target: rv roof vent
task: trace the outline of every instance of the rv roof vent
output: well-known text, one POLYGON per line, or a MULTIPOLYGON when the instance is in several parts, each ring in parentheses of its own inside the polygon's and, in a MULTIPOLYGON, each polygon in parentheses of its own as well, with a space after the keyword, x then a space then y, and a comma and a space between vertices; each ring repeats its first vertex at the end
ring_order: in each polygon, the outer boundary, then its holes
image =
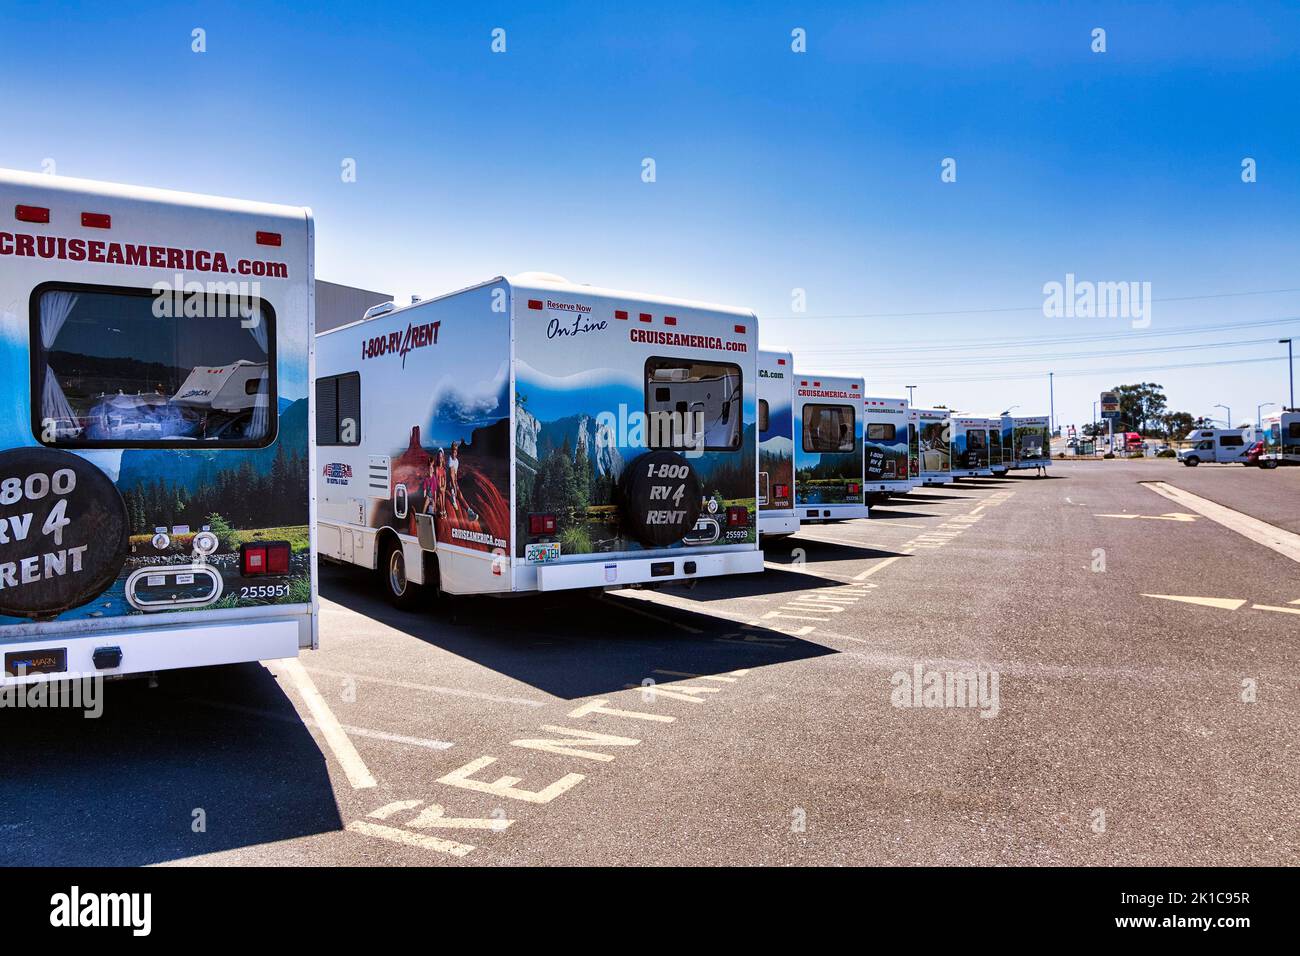
POLYGON ((366 310, 363 316, 363 320, 367 320, 382 315, 386 314, 394 310, 395 306, 391 300, 383 303, 373 306, 366 310))
POLYGON ((572 284, 565 278, 553 273, 537 271, 519 273, 514 279, 523 283, 540 282, 551 284, 572 284))
POLYGON ((411 304, 417 304, 422 301, 421 297, 417 295, 411 295, 411 304))

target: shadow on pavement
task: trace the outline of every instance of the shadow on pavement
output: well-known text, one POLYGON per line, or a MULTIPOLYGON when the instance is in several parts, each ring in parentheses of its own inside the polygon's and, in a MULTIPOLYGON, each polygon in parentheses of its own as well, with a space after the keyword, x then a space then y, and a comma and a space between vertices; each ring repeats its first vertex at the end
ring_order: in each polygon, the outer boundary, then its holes
MULTIPOLYGON (((451 599, 417 612, 398 611, 387 604, 364 573, 352 574, 331 567, 321 574, 321 595, 413 637, 562 699, 572 700, 641 686, 647 678, 661 682, 675 678, 657 672, 670 671, 694 675, 723 674, 736 669, 762 667, 831 654, 837 651, 760 626, 751 626, 616 592, 567 592, 506 598, 476 597, 451 599)), ((769 577, 765 574, 742 576, 754 580, 755 593, 772 593, 756 582, 769 577)), ((664 593, 689 599, 695 592, 674 588, 664 593)), ((803 578, 802 587, 822 586, 812 577, 788 574, 803 578)), ((755 617, 766 609, 755 605, 755 617)), ((732 588, 741 577, 726 582, 732 588)))
POLYGON ((2 710, 6 772, 0 782, 0 863, 10 866, 139 866, 336 830, 342 827, 323 755, 274 678, 259 664, 247 664, 160 673, 158 689, 151 689, 143 678, 103 684, 102 717, 86 720, 81 709, 2 710), (206 832, 192 832, 196 809, 206 816, 206 832))

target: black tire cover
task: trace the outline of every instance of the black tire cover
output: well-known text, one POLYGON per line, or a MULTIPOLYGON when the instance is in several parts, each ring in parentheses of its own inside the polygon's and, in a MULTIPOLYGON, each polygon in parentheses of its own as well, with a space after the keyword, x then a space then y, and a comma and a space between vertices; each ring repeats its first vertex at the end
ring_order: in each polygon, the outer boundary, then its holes
POLYGON ((99 468, 70 453, 42 447, 0 451, 0 614, 23 617, 46 617, 83 604, 98 596, 117 579, 129 552, 129 533, 126 506, 116 486, 99 468))
POLYGON ((645 453, 626 466, 620 479, 621 507, 625 526, 629 533, 647 547, 664 547, 680 542, 694 527, 702 507, 702 485, 695 471, 685 457, 677 452, 659 450, 645 453))

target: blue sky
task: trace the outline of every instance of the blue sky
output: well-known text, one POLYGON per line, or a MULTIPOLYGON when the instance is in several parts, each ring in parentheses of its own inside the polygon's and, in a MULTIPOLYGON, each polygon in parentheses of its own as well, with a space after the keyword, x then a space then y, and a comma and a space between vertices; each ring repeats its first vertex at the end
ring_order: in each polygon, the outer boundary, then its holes
POLYGON ((1175 409, 1252 420, 1257 402, 1286 400, 1285 334, 1300 336, 1300 312, 1300 57, 1300 7, 1294 4, 711 4, 324 4, 298 11, 251 4, 113 5, 7 4, 0 39, 0 166, 37 170, 50 157, 62 174, 309 205, 318 217, 318 276, 400 294, 437 294, 499 274, 540 268, 579 281, 755 308, 765 344, 792 347, 803 370, 866 375, 870 394, 899 394, 916 383, 916 401, 972 411, 1047 411, 1047 371, 1055 370, 1057 421, 1084 423, 1101 388, 1144 379, 1164 384, 1175 409), (1081 280, 1151 282, 1151 327, 1136 331, 1126 319, 1045 318, 1042 286, 1072 273, 1081 280), (207 30, 207 53, 190 52, 193 28, 207 30), (1241 182, 1242 158, 1256 160, 1258 182, 1241 182), (490 52, 493 28, 505 28, 507 53, 490 52), (793 28, 807 30, 807 53, 791 52, 793 28), (956 159, 957 182, 940 182, 941 161, 956 159), (1095 27, 1106 30, 1106 53, 1090 51, 1095 27), (656 182, 641 182, 644 157, 656 160, 656 182), (342 182, 341 163, 356 159, 357 182, 342 182), (806 313, 793 313, 793 289, 806 290, 806 313), (1250 362, 1194 368, 1162 368, 1239 359, 1250 362))

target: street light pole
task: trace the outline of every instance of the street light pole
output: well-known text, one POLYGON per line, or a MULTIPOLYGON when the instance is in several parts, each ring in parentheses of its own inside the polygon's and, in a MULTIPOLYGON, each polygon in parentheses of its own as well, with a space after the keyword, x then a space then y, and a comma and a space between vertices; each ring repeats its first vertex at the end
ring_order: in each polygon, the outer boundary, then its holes
POLYGON ((1227 414, 1226 428, 1232 428, 1232 420, 1230 407, 1222 404, 1216 404, 1212 407, 1224 408, 1227 414))
POLYGON ((914 389, 917 387, 914 385, 908 385, 904 386, 909 390, 909 407, 914 406, 914 389))
POLYGON ((1289 407, 1294 409, 1296 407, 1294 386, 1294 370, 1292 344, 1292 338, 1279 339, 1279 344, 1286 344, 1288 356, 1289 393, 1290 397, 1289 402, 1289 407))
POLYGON ((1049 434, 1054 435, 1056 430, 1054 412, 1054 372, 1049 372, 1049 419, 1050 423, 1049 434))
POLYGON ((1256 425, 1257 429, 1262 430, 1262 417, 1261 412, 1263 407, 1278 404, 1274 402, 1267 402, 1257 405, 1257 418, 1256 425))

